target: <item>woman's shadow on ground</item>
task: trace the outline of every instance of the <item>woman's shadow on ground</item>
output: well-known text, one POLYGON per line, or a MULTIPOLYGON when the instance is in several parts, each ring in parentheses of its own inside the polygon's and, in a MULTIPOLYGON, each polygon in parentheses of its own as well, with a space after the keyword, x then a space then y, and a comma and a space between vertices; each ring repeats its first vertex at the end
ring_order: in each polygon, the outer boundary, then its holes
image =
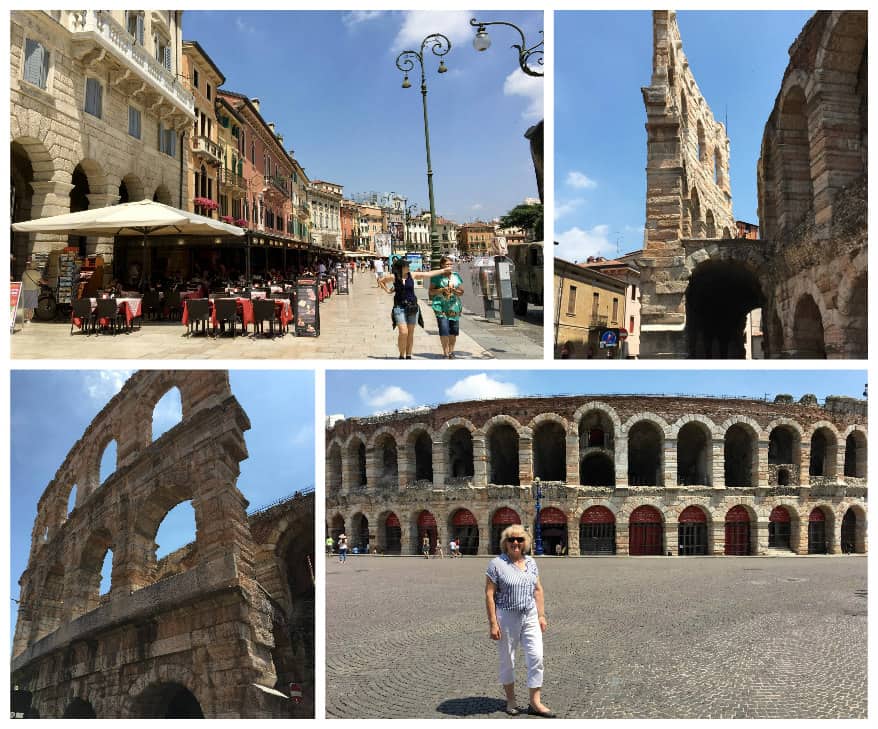
POLYGON ((507 703, 503 700, 491 697, 477 696, 451 699, 444 701, 437 706, 437 712, 451 716, 462 717, 491 714, 504 711, 507 703))

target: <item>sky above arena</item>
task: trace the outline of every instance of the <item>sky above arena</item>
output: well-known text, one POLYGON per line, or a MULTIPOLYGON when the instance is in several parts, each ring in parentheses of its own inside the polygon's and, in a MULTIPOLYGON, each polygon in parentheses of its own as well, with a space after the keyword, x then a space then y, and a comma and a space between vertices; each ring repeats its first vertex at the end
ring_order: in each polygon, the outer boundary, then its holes
MULTIPOLYGON (((590 254, 611 257, 642 248, 645 212, 646 114, 640 88, 650 85, 653 47, 651 11, 556 12, 555 16, 555 224, 556 256, 571 261, 584 261, 590 254)), ((789 58, 787 52, 813 11, 679 11, 677 17, 684 51, 695 79, 716 120, 726 122, 730 145, 729 168, 734 218, 758 225, 756 168, 764 127, 774 105, 789 58)))
POLYGON ((509 29, 493 31, 493 47, 481 54, 471 46, 476 31, 469 25, 470 18, 493 20, 497 16, 521 26, 529 38, 538 38, 543 26, 543 12, 451 11, 254 11, 192 10, 183 14, 184 39, 197 41, 226 77, 225 88, 261 99, 260 112, 267 122, 274 122, 310 178, 343 184, 346 196, 367 191, 395 192, 428 210, 424 129, 419 72, 410 74, 411 89, 402 89, 403 74, 394 63, 400 51, 418 47, 428 34, 443 33, 451 40, 451 50, 444 58, 448 72, 438 75, 439 58, 426 51, 429 122, 437 213, 459 222, 500 216, 528 197, 537 197, 535 178, 525 131, 543 117, 543 79, 526 76, 517 67, 517 56, 508 46, 518 38, 509 29))
POLYGON ((735 396, 773 399, 776 394, 791 394, 797 399, 806 394, 815 394, 822 403, 827 395, 839 395, 858 398, 862 397, 867 374, 865 370, 835 370, 831 372, 806 370, 760 370, 758 374, 750 370, 632 370, 620 371, 591 369, 581 370, 495 370, 490 372, 457 370, 404 372, 394 371, 326 371, 326 414, 359 417, 400 409, 458 401, 524 396, 637 394, 735 396))
MULTIPOLYGON (((133 371, 115 370, 21 370, 11 372, 11 595, 16 600, 19 594, 18 579, 26 568, 38 500, 71 449, 103 406, 118 392, 133 371)), ((251 420, 251 429, 244 434, 249 456, 242 464, 237 486, 250 503, 251 511, 314 485, 314 377, 312 371, 264 371, 233 370, 230 374, 231 390, 251 420)), ((195 539, 194 512, 187 501, 171 510, 162 523, 156 538, 159 558, 195 539)), ((153 415, 153 440, 181 421, 180 391, 174 388, 156 404, 153 415)), ((101 483, 114 471, 115 445, 109 446, 101 462, 101 483)), ((109 589, 109 559, 103 566, 102 593, 109 589)), ((13 601, 11 627, 14 632, 17 608, 13 601)))

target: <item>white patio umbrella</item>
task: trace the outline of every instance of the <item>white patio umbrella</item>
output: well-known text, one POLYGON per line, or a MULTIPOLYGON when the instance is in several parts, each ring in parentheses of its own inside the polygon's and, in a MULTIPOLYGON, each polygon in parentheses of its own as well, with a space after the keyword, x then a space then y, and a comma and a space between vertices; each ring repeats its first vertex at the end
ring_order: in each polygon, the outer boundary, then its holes
POLYGON ((13 224, 12 229, 17 232, 38 233, 58 232, 85 235, 140 235, 144 237, 160 235, 244 236, 244 229, 203 216, 149 200, 137 201, 54 216, 13 224))

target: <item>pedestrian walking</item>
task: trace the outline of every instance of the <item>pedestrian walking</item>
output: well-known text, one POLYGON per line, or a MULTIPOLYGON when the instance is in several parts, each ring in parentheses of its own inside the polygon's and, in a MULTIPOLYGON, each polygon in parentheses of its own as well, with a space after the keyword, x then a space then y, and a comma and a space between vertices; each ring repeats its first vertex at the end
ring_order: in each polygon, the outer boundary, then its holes
POLYGON ((348 549, 348 543, 346 535, 342 532, 338 537, 337 545, 339 556, 339 563, 345 563, 348 549))
POLYGON ((381 283, 380 282, 384 275, 384 264, 383 260, 379 258, 374 260, 373 264, 375 273, 376 280, 376 284, 380 287, 381 283))
POLYGON ((456 540, 453 536, 449 543, 450 553, 452 558, 458 556, 458 546, 456 540))
POLYGON ((328 536, 325 543, 326 547, 326 553, 330 556, 333 552, 333 540, 332 536, 328 536))
POLYGON ((437 537, 436 546, 436 550, 437 556, 443 559, 444 559, 444 553, 441 541, 437 537))
POLYGON ((526 553, 530 550, 530 537, 521 525, 513 525, 506 528, 500 536, 501 555, 492 559, 486 571, 485 596, 490 638, 498 644, 499 678, 505 693, 507 714, 516 715, 522 713, 515 703, 514 669, 516 648, 521 645, 525 658, 529 696, 528 714, 553 719, 555 714, 541 702, 544 666, 542 634, 547 628, 544 603, 544 594, 535 560, 526 553))
POLYGON ((436 317, 444 357, 448 359, 454 359, 454 351, 459 331, 459 320, 462 310, 462 302, 460 298, 464 292, 463 281, 459 274, 453 271, 453 260, 448 256, 443 256, 440 260, 440 270, 432 273, 428 294, 431 300, 431 306, 436 317))
POLYGON ((430 540, 429 535, 425 534, 423 537, 421 545, 423 555, 425 559, 429 559, 430 549, 430 540))
POLYGON ((405 258, 398 258, 392 266, 392 274, 381 278, 378 285, 388 293, 394 294, 394 301, 391 316, 392 324, 398 331, 397 343, 399 354, 399 359, 412 359, 412 354, 415 326, 419 324, 423 327, 423 320, 415 291, 415 279, 423 279, 430 275, 426 272, 410 272, 409 263, 405 258))

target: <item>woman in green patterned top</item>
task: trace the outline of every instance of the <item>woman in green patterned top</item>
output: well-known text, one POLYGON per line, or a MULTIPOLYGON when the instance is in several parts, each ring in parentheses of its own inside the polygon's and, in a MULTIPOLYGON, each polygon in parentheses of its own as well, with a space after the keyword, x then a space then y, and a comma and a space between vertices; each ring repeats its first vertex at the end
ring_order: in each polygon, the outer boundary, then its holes
MULTIPOLYGON (((453 269, 450 273, 433 276, 430 280, 429 294, 432 308, 436 316, 444 357, 448 359, 454 359, 454 350, 459 330, 459 320, 462 308, 462 303, 460 297, 464 291, 461 278, 453 269)), ((447 269, 453 265, 452 259, 444 255, 440 260, 440 268, 447 269)))

